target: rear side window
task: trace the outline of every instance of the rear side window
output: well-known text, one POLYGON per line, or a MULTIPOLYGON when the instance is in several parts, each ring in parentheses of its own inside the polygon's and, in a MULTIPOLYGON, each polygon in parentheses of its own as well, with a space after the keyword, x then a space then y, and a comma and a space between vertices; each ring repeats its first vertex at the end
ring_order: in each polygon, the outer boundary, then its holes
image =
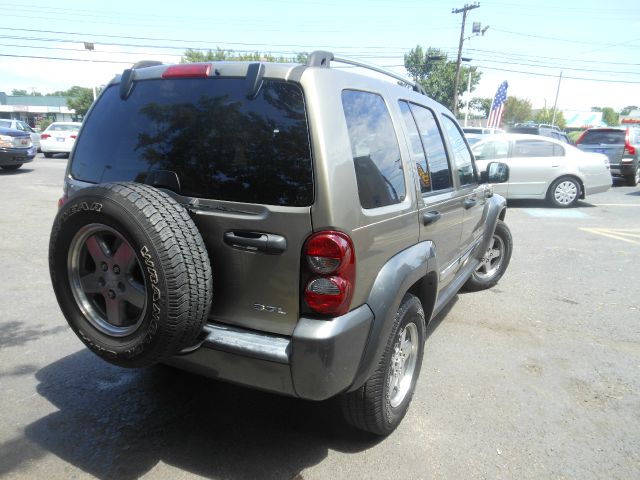
POLYGON ((452 188, 451 174, 448 159, 444 145, 442 135, 438 126, 433 112, 427 108, 413 104, 410 104, 411 111, 415 119, 426 155, 431 185, 433 191, 444 190, 452 188))
POLYGON ((512 157, 542 157, 565 156, 564 148, 554 143, 541 140, 516 140, 512 157))
POLYGON ((388 109, 382 97, 372 93, 345 89, 342 93, 342 100, 351 146, 361 206, 366 209, 375 208, 399 203, 405 199, 405 185, 403 168, 397 139, 388 109))
POLYGON ((472 150, 477 160, 503 159, 508 157, 509 147, 509 142, 502 140, 496 140, 494 141, 488 141, 482 144, 473 146, 472 150))
POLYGON ((608 144, 624 144, 625 132, 621 130, 594 130, 586 132, 580 141, 581 144, 591 145, 608 144))
POLYGON ((266 79, 256 99, 247 99, 243 78, 211 78, 207 79, 159 79, 136 82, 129 99, 120 100, 119 85, 109 87, 93 110, 76 144, 71 173, 77 179, 96 183, 120 180, 143 182, 151 172, 159 170, 173 171, 178 175, 182 195, 240 202, 290 206, 307 206, 313 203, 313 185, 309 137, 302 90, 298 84, 266 79))

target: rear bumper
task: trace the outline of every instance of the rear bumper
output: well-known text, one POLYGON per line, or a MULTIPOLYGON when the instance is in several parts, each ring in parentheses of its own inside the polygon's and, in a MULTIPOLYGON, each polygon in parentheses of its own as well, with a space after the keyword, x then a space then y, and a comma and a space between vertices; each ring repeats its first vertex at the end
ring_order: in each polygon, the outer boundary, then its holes
POLYGON ((58 142, 54 143, 54 142, 41 141, 40 146, 40 151, 47 153, 70 153, 73 147, 73 144, 67 144, 67 142, 58 142))
POLYGON ((624 162, 626 163, 615 164, 610 166, 611 175, 616 176, 631 176, 635 174, 637 167, 637 162, 624 162))
POLYGON ((167 363, 180 368, 214 378, 269 391, 311 400, 324 400, 344 391, 352 384, 361 361, 373 319, 373 313, 366 304, 342 316, 327 320, 301 318, 291 337, 278 336, 219 324, 208 324, 205 328, 206 338, 195 351, 171 358, 167 363))
POLYGON ((0 148, 0 166, 8 166, 17 165, 25 163, 31 162, 35 156, 36 152, 34 147, 26 149, 12 148, 0 148))

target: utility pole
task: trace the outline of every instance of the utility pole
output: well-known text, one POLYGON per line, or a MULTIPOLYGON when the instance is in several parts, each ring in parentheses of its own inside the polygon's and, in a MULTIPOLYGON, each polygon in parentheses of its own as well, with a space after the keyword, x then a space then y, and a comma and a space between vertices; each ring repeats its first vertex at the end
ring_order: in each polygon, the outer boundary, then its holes
POLYGON ((480 6, 477 2, 473 4, 465 4, 464 7, 457 9, 452 9, 453 14, 463 13, 462 23, 456 67, 456 72, 454 86, 454 94, 452 112, 457 115, 458 88, 459 84, 461 63, 462 49, 464 41, 465 24, 466 22, 467 12, 480 6))

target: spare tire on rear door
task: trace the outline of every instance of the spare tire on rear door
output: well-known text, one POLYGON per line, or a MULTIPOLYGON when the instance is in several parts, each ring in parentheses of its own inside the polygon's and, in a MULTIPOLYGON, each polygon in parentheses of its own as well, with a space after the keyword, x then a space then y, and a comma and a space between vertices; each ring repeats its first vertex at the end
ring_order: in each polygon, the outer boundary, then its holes
POLYGON ((209 311, 212 299, 212 279, 211 268, 204 242, 196 226, 186 210, 168 194, 149 186, 135 183, 111 183, 85 188, 69 199, 57 214, 50 237, 49 262, 52 283, 60 307, 69 324, 81 340, 95 353, 109 362, 126 367, 141 367, 160 362, 197 343, 209 311))

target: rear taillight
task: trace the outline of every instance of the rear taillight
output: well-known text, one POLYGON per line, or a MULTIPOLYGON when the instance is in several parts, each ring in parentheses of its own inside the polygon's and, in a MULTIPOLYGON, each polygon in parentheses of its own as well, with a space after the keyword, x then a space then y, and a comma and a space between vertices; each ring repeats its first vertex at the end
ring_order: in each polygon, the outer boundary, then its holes
POLYGON ((162 76, 163 79, 176 78, 201 78, 208 77, 211 69, 211 64, 205 64, 196 63, 192 64, 181 64, 168 67, 165 71, 162 76))
POLYGON ((355 254, 352 241, 347 234, 335 231, 322 231, 311 236, 305 244, 303 252, 303 279, 305 283, 303 297, 304 302, 312 311, 325 315, 340 315, 348 313, 355 286, 355 254))
POLYGON ((44 140, 51 137, 51 135, 50 134, 42 133, 44 134, 40 134, 42 135, 40 136, 42 140, 44 140))
POLYGON ((630 132, 628 128, 625 133, 624 142, 625 140, 625 151, 629 153, 631 155, 635 155, 636 151, 635 147, 632 146, 630 142, 630 132))
POLYGON ((77 137, 77 135, 70 135, 71 140, 72 139, 76 139, 77 137))

